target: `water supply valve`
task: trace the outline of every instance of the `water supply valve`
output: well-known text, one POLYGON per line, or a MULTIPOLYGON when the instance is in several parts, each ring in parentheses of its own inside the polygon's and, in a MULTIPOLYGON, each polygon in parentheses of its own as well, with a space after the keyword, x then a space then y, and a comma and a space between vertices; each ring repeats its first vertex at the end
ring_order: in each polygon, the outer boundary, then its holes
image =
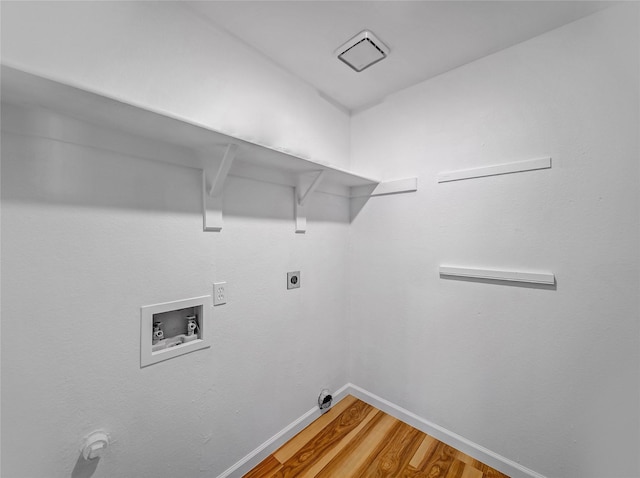
POLYGON ((187 319, 187 335, 190 336, 194 335, 198 327, 197 323, 196 316, 188 316, 187 319))
POLYGON ((154 344, 163 339, 164 339, 164 333, 162 329, 162 322, 154 322, 153 325, 153 342, 154 344))

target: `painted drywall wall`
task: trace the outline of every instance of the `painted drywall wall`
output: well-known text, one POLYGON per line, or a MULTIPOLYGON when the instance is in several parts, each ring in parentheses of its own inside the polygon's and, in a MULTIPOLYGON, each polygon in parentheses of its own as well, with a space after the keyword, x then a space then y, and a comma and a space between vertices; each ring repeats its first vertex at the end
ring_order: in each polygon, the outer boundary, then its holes
POLYGON ((350 257, 351 381, 491 450, 549 477, 639 477, 640 310, 638 304, 640 224, 639 151, 638 4, 630 4, 601 12, 391 96, 383 103, 352 118, 352 168, 381 178, 418 175, 420 186, 418 193, 371 199, 352 224, 350 257), (440 264, 555 272, 557 288, 523 287, 438 278, 440 264), (543 157, 552 156, 553 169, 439 184, 435 177, 441 172, 543 157))
MULTIPOLYGON (((637 448, 637 308, 629 293, 637 283, 637 190, 630 189, 637 157, 636 67, 630 26, 610 12, 549 34, 400 94, 353 120, 356 169, 395 177, 420 175, 420 193, 372 199, 355 222, 347 264, 345 200, 329 197, 313 206, 307 236, 291 235, 292 190, 234 179, 227 193, 226 231, 217 236, 200 232, 199 182, 195 171, 9 135, 3 138, 2 268, 3 348, 3 476, 88 476, 77 449, 82 434, 100 426, 109 429, 115 441, 93 476, 214 476, 312 406, 318 382, 335 388, 347 378, 445 427, 550 476, 624 476, 638 471, 632 460, 637 448), (229 281, 230 304, 214 310, 217 343, 213 348, 143 370, 138 369, 139 305, 207 293, 213 280, 229 281), (490 287, 486 284, 438 280, 436 269, 445 260, 474 265, 552 268, 558 275, 558 290, 490 287), (441 171, 528 157, 535 150, 555 157, 551 179, 537 173, 492 179, 490 189, 479 182, 442 186, 428 181, 441 171), (345 263, 351 270, 353 353, 348 377, 339 365, 345 358, 344 316, 345 263), (280 272, 300 268, 314 286, 296 297, 282 291, 280 272), (32 348, 5 338, 30 335, 32 348), (603 169, 602 162, 618 164, 620 169, 603 169), (316 337, 299 342, 312 329, 316 337)), ((252 110, 224 110, 221 94, 211 110, 201 105, 209 83, 174 77, 186 72, 169 64, 208 69, 173 52, 164 64, 151 44, 182 36, 169 29, 169 15, 206 37, 174 4, 147 11, 143 3, 113 7, 3 3, 3 56, 9 63, 217 126, 207 114, 238 122, 224 131, 256 139, 265 120, 246 126, 252 110), (110 51, 108 29, 130 36, 110 51), (136 26, 137 12, 146 12, 156 28, 136 26), (27 35, 33 23, 48 35, 27 35), (138 27, 150 37, 134 38, 138 27)), ((339 136, 338 142, 317 140, 317 148, 344 148, 343 117, 338 123, 322 125, 323 137, 339 136)), ((267 108, 286 144, 309 139, 302 131, 285 129, 281 110, 267 108)), ((219 62, 246 71, 264 60, 219 62)), ((239 97, 248 92, 234 83, 228 94, 239 97)), ((220 76, 233 79, 232 67, 224 68, 220 76)), ((274 83, 261 91, 283 91, 274 83)), ((250 105, 270 102, 265 95, 250 105)))
POLYGON ((299 156, 348 168, 349 116, 325 100, 312 88, 229 35, 215 28, 179 2, 98 1, 94 2, 23 2, 3 1, 1 5, 2 29, 1 55, 3 63, 49 78, 72 84, 142 106, 165 112, 237 137, 294 153, 299 156))
POLYGON ((346 261, 349 219, 347 199, 317 193, 309 204, 308 231, 303 235, 294 233, 293 188, 230 177, 225 189, 225 226, 222 233, 202 232, 200 172, 190 169, 54 141, 3 132, 2 143, 2 411, 2 476, 18 478, 65 476, 90 477, 90 466, 79 459, 80 438, 95 429, 104 427, 115 441, 98 464, 94 477, 216 476, 313 406, 322 386, 334 389, 346 383, 346 336, 340 332, 346 318, 346 276, 337 273, 346 261), (211 294, 213 281, 227 281, 228 304, 214 308, 208 328, 213 340, 212 347, 140 369, 140 306, 211 294), (286 271, 302 271, 302 288, 286 291, 286 271))
MULTIPOLYGON (((2 144, 2 337, 26 338, 2 342, 2 476, 21 477, 215 476, 310 408, 322 387, 337 388, 345 383, 346 338, 339 332, 346 318, 346 278, 336 273, 346 261, 348 214, 347 199, 318 194, 310 204, 308 233, 294 235, 293 189, 231 178, 225 192, 225 228, 222 234, 202 233, 199 171, 48 140, 3 133, 2 144), (140 306, 212 293, 213 281, 227 280, 229 303, 213 310, 213 347, 140 370, 139 363, 140 306), (97 467, 78 459, 81 438, 96 428, 105 428, 115 441, 97 467), (302 289, 286 292, 286 271, 302 270, 302 289)), ((345 167, 348 149, 348 117, 302 83, 225 34, 215 30, 179 4, 142 2, 2 2, 2 61, 10 65, 188 119, 237 136, 345 167)))

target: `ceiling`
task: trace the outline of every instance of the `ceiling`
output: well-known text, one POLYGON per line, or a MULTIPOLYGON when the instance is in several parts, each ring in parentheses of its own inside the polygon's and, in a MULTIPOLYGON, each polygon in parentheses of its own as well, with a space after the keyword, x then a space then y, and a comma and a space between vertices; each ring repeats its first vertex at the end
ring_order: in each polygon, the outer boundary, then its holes
POLYGON ((331 101, 350 111, 358 111, 378 102, 390 94, 543 33, 612 5, 609 1, 359 1, 263 1, 188 1, 184 3, 214 25, 261 53, 289 72, 310 84, 331 101), (365 28, 373 32, 391 49, 389 57, 358 74, 336 58, 333 51, 365 28))

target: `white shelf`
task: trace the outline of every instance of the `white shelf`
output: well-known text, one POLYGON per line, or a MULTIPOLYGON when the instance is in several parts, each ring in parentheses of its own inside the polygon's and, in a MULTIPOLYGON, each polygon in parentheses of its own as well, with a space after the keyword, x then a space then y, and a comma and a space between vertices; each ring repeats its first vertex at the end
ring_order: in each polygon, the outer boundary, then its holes
POLYGON ((416 177, 408 178, 384 182, 377 185, 372 188, 371 186, 363 186, 353 187, 351 191, 351 198, 364 197, 383 196, 387 195, 410 192, 414 192, 418 190, 418 182, 416 177))
POLYGON ((510 271, 487 269, 480 269, 445 266, 440 266, 439 270, 440 276, 449 276, 478 279, 515 282, 520 282, 551 285, 555 285, 555 275, 552 273, 510 271))
POLYGON ((437 179, 438 183, 448 182, 492 176, 545 169, 551 168, 551 157, 540 158, 495 165, 455 171, 443 172, 437 175, 437 179))
POLYGON ((381 182, 328 164, 300 157, 216 131, 204 125, 160 111, 153 110, 28 73, 3 65, 1 95, 3 110, 2 126, 4 130, 112 150, 136 156, 203 170, 204 191, 203 196, 204 230, 220 230, 222 226, 222 200, 220 191, 227 175, 260 180, 296 188, 297 232, 305 232, 304 205, 313 191, 352 197, 353 191, 374 190, 381 182))

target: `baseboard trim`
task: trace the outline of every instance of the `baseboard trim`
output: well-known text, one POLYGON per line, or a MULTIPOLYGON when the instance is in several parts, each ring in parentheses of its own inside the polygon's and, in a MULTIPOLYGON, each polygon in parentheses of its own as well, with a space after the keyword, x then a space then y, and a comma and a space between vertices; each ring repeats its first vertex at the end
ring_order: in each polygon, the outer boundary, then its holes
MULTIPOLYGON (((351 395, 420 430, 501 472, 513 478, 545 478, 544 476, 475 443, 461 436, 423 418, 387 400, 351 383, 347 383, 333 394, 335 404, 348 395, 351 395)), ((321 415, 318 408, 314 407, 256 448, 218 476, 217 478, 239 478, 255 467, 272 453, 311 423, 321 415)))
POLYGON ((349 383, 345 386, 347 395, 352 395, 369 404, 429 435, 453 447, 512 478, 545 478, 544 476, 471 441, 457 434, 427 420, 391 402, 353 384, 349 383))
MULTIPOLYGON (((280 431, 260 445, 222 473, 216 478, 239 478, 246 474, 298 433, 305 428, 321 415, 320 409, 316 406, 302 415, 280 431)), ((349 394, 348 390, 350 383, 342 387, 332 394, 333 398, 333 406, 349 394)))

